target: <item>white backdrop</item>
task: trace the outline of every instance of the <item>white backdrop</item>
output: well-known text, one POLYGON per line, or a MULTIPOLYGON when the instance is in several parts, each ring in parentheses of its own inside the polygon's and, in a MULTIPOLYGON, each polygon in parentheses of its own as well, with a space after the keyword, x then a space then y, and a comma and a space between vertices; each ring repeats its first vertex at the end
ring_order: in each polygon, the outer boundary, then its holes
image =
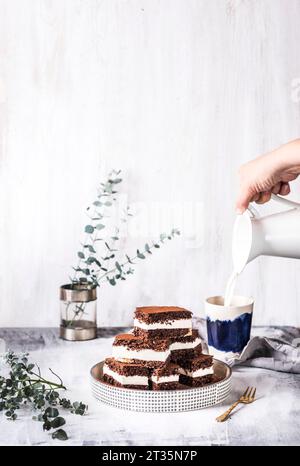
MULTIPOLYGON (((230 247, 236 187, 236 171, 240 164, 299 135, 300 111, 298 88, 300 81, 300 0, 0 0, 0 189, 1 237, 0 326, 45 326, 58 324, 58 286, 68 280, 85 223, 84 208, 93 198, 102 175, 111 168, 122 168, 124 178, 123 191, 131 202, 136 203, 138 213, 151 210, 150 220, 157 217, 159 209, 176 211, 174 217, 164 216, 163 231, 176 225, 184 234, 137 267, 135 275, 115 288, 106 285, 99 291, 99 323, 105 325, 129 325, 134 306, 149 304, 173 304, 185 306, 198 315, 203 314, 203 301, 206 296, 222 293, 231 268, 230 247)), ((249 265, 239 281, 238 291, 255 297, 255 324, 300 324, 300 262, 284 259, 262 258, 249 265)), ((125 250, 131 252, 146 241, 138 237, 123 241, 125 250)), ((290 198, 300 199, 299 187, 295 184, 290 198)))

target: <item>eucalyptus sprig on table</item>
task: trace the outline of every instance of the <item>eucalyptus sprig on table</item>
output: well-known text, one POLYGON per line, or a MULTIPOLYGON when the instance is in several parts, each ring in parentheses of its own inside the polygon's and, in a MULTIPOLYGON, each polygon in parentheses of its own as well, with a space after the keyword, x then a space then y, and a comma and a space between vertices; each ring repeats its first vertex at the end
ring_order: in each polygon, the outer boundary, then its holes
POLYGON ((68 399, 61 396, 58 390, 66 390, 62 380, 53 370, 49 369, 53 375, 57 378, 56 382, 47 380, 42 375, 38 365, 29 361, 28 357, 29 353, 19 355, 9 350, 4 356, 4 361, 10 367, 8 377, 0 376, 0 411, 4 411, 8 420, 17 420, 17 410, 25 406, 29 406, 37 413, 33 416, 33 420, 42 422, 43 430, 49 431, 55 429, 52 433, 52 439, 67 440, 69 435, 61 428, 66 422, 59 412, 58 407, 77 415, 83 415, 87 410, 87 406, 81 402, 72 402, 68 399))

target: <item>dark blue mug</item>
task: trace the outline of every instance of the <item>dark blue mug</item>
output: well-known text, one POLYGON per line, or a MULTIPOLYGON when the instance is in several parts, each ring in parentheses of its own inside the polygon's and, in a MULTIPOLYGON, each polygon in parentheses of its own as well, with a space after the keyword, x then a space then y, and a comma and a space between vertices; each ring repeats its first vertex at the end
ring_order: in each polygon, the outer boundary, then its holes
POLYGON ((239 356, 248 342, 250 338, 252 319, 252 315, 254 302, 252 298, 240 296, 233 296, 230 306, 224 306, 224 298, 221 296, 215 296, 207 299, 205 303, 205 308, 207 320, 207 332, 209 353, 221 360, 228 360, 239 356))

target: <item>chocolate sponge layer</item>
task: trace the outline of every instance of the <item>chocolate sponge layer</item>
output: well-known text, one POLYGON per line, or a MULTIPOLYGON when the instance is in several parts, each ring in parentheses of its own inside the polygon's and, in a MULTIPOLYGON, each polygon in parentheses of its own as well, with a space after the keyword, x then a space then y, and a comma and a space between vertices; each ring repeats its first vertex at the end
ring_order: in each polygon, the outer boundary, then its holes
POLYGON ((152 375, 158 377, 164 377, 173 375, 177 375, 179 372, 179 370, 180 366, 176 364, 172 363, 166 363, 160 368, 156 368, 158 369, 154 370, 152 375))
POLYGON ((190 343, 194 342, 198 337, 199 339, 199 333, 197 329, 192 329, 189 333, 182 336, 179 336, 171 339, 171 342, 174 343, 178 342, 179 343, 190 343))
POLYGON ((180 375, 179 380, 180 383, 186 385, 193 387, 201 387, 207 384, 215 381, 214 379, 214 375, 212 374, 210 375, 206 375, 201 377, 195 378, 189 377, 185 375, 180 375))
POLYGON ((135 363, 127 363, 115 360, 114 358, 106 358, 105 360, 105 364, 113 371, 121 375, 126 376, 144 376, 149 377, 150 375, 150 369, 144 365, 143 364, 135 363))
POLYGON ((158 384, 152 383, 152 387, 153 391, 166 390, 175 390, 181 387, 179 383, 180 382, 169 382, 167 383, 162 383, 158 384))
POLYGON ((135 313, 135 317, 139 320, 148 324, 155 323, 163 323, 167 321, 171 321, 181 319, 189 319, 192 317, 192 313, 184 308, 173 306, 151 306, 147 307, 137 307, 135 313))
POLYGON ((201 354, 202 348, 201 344, 200 344, 195 347, 196 348, 177 350, 172 350, 171 353, 171 362, 176 363, 182 366, 185 366, 185 362, 186 360, 190 360, 194 358, 196 358, 201 354))
POLYGON ((213 363, 213 358, 211 355, 201 354, 195 358, 191 359, 187 359, 181 366, 182 368, 191 372, 197 371, 198 369, 202 369, 211 367, 213 363))
POLYGON ((146 349, 150 349, 158 352, 165 351, 169 349, 170 342, 166 339, 152 340, 144 339, 132 334, 121 334, 116 336, 114 341, 113 346, 125 346, 130 349, 137 351, 146 349))
POLYGON ((144 340, 151 341, 163 340, 172 339, 179 337, 183 337, 189 332, 189 328, 181 329, 162 329, 148 330, 142 329, 138 327, 134 327, 134 335, 144 340))

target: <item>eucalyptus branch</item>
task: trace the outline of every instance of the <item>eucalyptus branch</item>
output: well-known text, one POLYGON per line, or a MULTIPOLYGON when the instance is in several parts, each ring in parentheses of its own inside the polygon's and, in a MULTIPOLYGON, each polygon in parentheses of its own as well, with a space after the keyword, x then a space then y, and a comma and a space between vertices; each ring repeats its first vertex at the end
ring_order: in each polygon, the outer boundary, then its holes
MULTIPOLYGON (((136 259, 145 259, 147 255, 152 254, 152 249, 159 248, 164 243, 166 239, 170 240, 181 233, 175 228, 168 234, 161 234, 159 240, 150 244, 147 242, 142 250, 137 250, 135 255, 132 258, 125 254, 126 260, 121 261, 118 257, 119 251, 118 244, 120 237, 120 232, 119 223, 123 222, 127 222, 132 215, 128 206, 124 214, 118 221, 118 223, 115 227, 115 233, 111 236, 102 237, 100 233, 106 226, 104 220, 106 216, 106 208, 110 208, 117 200, 117 185, 122 182, 120 176, 120 171, 112 170, 104 183, 101 183, 97 191, 97 197, 92 205, 94 209, 91 206, 87 208, 89 222, 84 228, 86 236, 81 249, 76 253, 79 259, 76 267, 73 267, 75 273, 71 281, 73 285, 83 284, 87 287, 99 287, 104 280, 114 287, 118 280, 126 280, 127 276, 134 273, 134 269, 131 267, 136 259), (101 249, 102 255, 98 251, 98 246, 101 241, 101 249), (110 265, 114 260, 114 266, 110 265)), ((83 302, 75 304, 67 301, 66 306, 64 325, 68 327, 72 327, 74 323, 81 319, 85 311, 86 303, 83 302)))
POLYGON ((80 277, 79 282, 91 280, 94 285, 97 286, 93 277, 92 271, 90 266, 96 262, 98 262, 94 255, 97 253, 95 246, 95 242, 103 240, 99 236, 101 230, 105 229, 105 225, 101 221, 106 217, 105 213, 105 209, 110 208, 117 199, 116 195, 118 194, 116 187, 122 180, 119 176, 121 171, 112 170, 109 174, 107 179, 104 183, 100 183, 100 186, 97 191, 97 197, 93 204, 86 209, 86 211, 91 222, 85 226, 84 231, 86 234, 85 240, 80 251, 77 254, 79 259, 76 267, 73 267, 74 271, 74 275, 71 282, 77 284, 77 274, 80 272, 83 276, 80 277), (89 216, 89 212, 93 207, 93 213, 89 216), (80 266, 84 261, 84 267, 80 266), (104 203, 102 199, 104 196, 104 203))
MULTIPOLYGON (((117 245, 120 240, 120 230, 119 226, 116 226, 115 228, 115 232, 114 236, 111 237, 111 243, 106 243, 109 245, 109 249, 112 251, 116 251, 116 247, 117 245)), ((128 221, 133 215, 130 210, 130 208, 128 205, 125 211, 124 210, 124 215, 121 219, 121 221, 123 224, 128 222, 128 221)), ((107 264, 107 267, 109 270, 111 262, 113 258, 111 257, 110 257, 107 264)))
POLYGON ((60 376, 54 372, 50 367, 49 370, 53 375, 57 377, 60 382, 60 384, 61 388, 67 389, 63 386, 63 382, 60 376))
POLYGON ((54 387, 57 389, 61 389, 66 390, 66 388, 61 381, 60 385, 56 383, 45 379, 42 377, 36 376, 38 375, 33 372, 31 372, 33 375, 38 377, 38 379, 28 379, 28 382, 33 382, 33 385, 37 383, 42 383, 49 386, 54 387))
MULTIPOLYGON (((126 257, 126 261, 122 263, 116 262, 115 267, 103 274, 99 277, 97 279, 99 283, 105 278, 112 274, 116 273, 115 277, 107 279, 111 285, 116 285, 116 279, 125 279, 123 275, 124 271, 124 267, 129 264, 134 265, 134 260, 139 259, 146 259, 147 254, 152 254, 152 250, 155 249, 160 248, 160 244, 164 244, 166 239, 171 240, 176 235, 180 235, 180 231, 176 229, 173 229, 170 234, 166 235, 161 233, 160 238, 157 242, 153 242, 151 246, 147 242, 142 251, 138 249, 136 252, 136 255, 130 258, 127 254, 126 257)), ((127 274, 131 274, 135 271, 131 268, 125 272, 127 274)))
POLYGON ((0 376, 0 411, 4 411, 7 419, 14 420, 18 417, 16 411, 25 406, 31 405, 37 413, 32 419, 42 422, 43 430, 52 430, 52 439, 68 440, 67 433, 61 427, 66 423, 65 419, 61 416, 57 407, 59 406, 72 413, 82 415, 86 412, 87 406, 80 402, 71 403, 68 399, 62 398, 56 390, 67 390, 60 376, 50 369, 51 373, 58 378, 59 383, 47 380, 42 376, 39 366, 28 361, 29 354, 18 355, 11 351, 4 354, 4 360, 10 368, 8 377, 4 377, 0 376))

